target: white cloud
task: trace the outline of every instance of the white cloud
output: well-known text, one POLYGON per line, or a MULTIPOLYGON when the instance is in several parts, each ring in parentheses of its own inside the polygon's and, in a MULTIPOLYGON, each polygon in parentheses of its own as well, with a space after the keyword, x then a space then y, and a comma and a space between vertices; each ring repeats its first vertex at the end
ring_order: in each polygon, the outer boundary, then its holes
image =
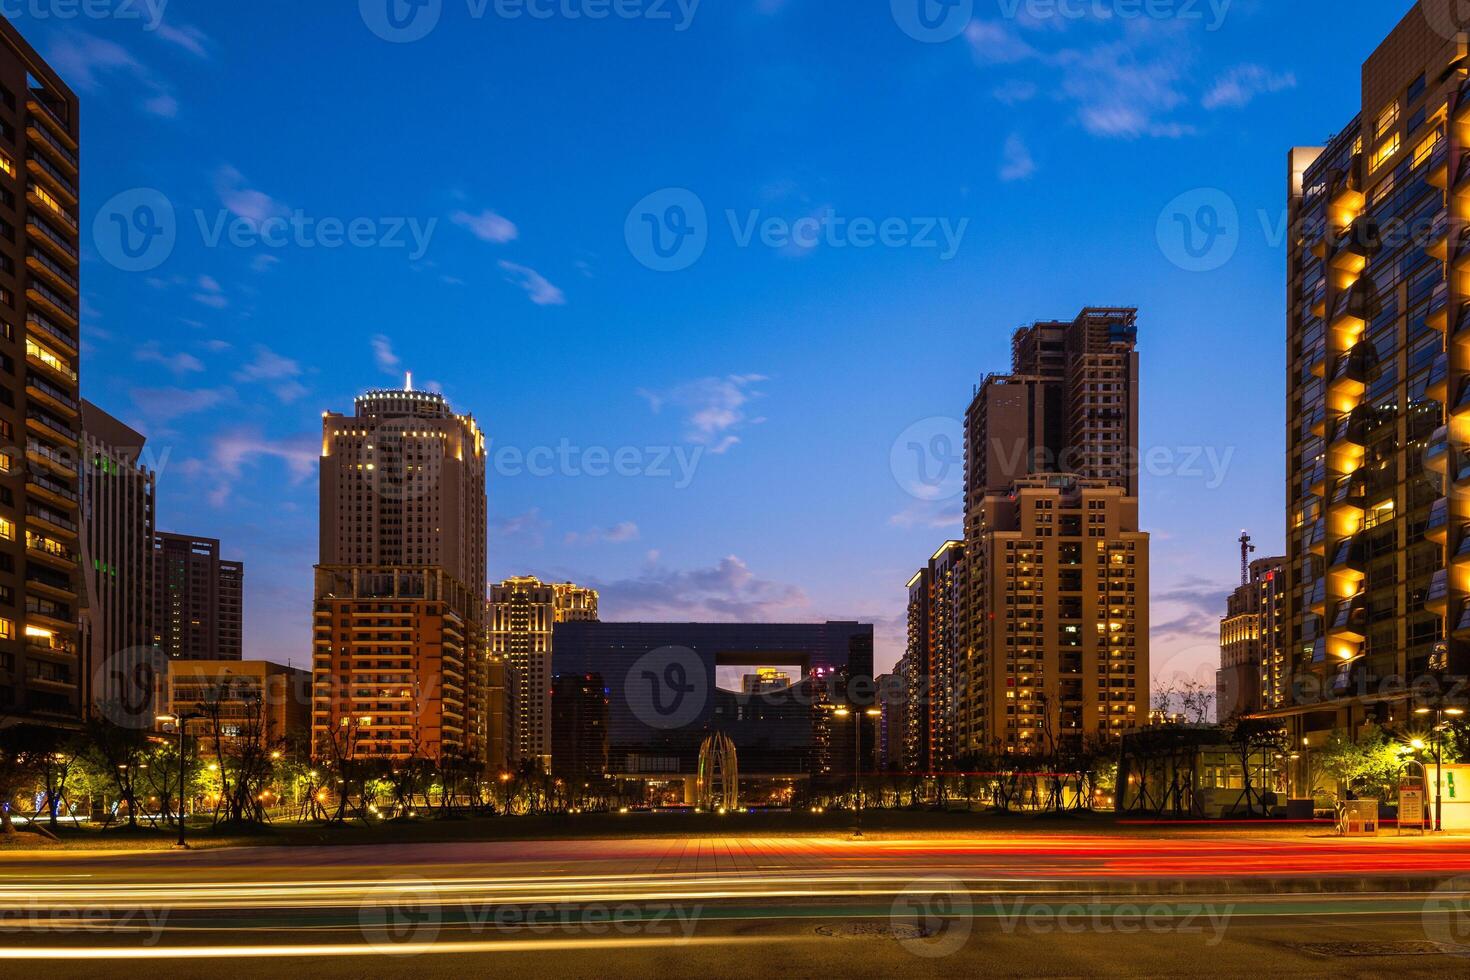
POLYGON ((500 268, 509 274, 506 280, 519 286, 526 292, 532 303, 539 306, 565 305, 565 297, 563 291, 550 282, 537 271, 525 266, 503 260, 499 262, 500 268))
POLYGON ((1114 39, 1084 45, 1036 47, 1031 40, 1072 39, 1074 33, 1060 28, 1044 31, 1041 23, 1024 39, 1014 22, 973 20, 965 33, 976 61, 991 74, 997 66, 1007 66, 1018 75, 1002 81, 992 89, 995 98, 1010 105, 1032 99, 1046 86, 1058 100, 1074 105, 1077 122, 1093 136, 1118 139, 1177 138, 1196 132, 1194 125, 1170 117, 1189 102, 1180 87, 1192 56, 1192 47, 1176 28, 1125 22, 1121 29, 1102 21, 1087 24, 1094 36, 1110 32, 1114 39))
POLYGON ((142 104, 145 111, 163 118, 173 118, 177 116, 179 111, 179 103, 175 97, 167 93, 160 93, 145 100, 142 104))
POLYGON ((1003 150, 1003 162, 999 174, 1001 181, 1010 182, 1029 178, 1036 170, 1036 165, 1028 147, 1021 135, 1013 134, 1006 139, 1003 150))
POLYGON ((130 77, 149 93, 140 104, 143 110, 152 114, 170 118, 178 114, 178 103, 168 86, 121 45, 76 30, 59 36, 51 48, 47 59, 55 70, 78 92, 94 94, 111 87, 116 77, 130 77))
POLYGON ((963 507, 961 501, 934 502, 916 501, 889 518, 889 525, 906 529, 918 528, 951 529, 957 531, 962 530, 963 520, 963 507))
POLYGON ((224 295, 221 285, 214 277, 207 275, 200 275, 195 283, 199 291, 193 295, 193 299, 201 304, 217 309, 223 309, 229 305, 229 298, 224 295))
POLYGON ((477 215, 460 210, 450 215, 452 223, 465 227, 474 235, 484 241, 503 245, 518 238, 518 228, 514 223, 493 211, 486 210, 477 215))
POLYGON ((159 388, 134 388, 128 393, 138 412, 146 419, 153 422, 167 422, 176 418, 212 409, 233 400, 235 395, 231 388, 199 389, 183 389, 175 387, 159 388))
POLYGON ((608 528, 594 528, 584 532, 569 532, 565 537, 565 543, 570 546, 589 545, 604 543, 626 543, 638 540, 640 533, 638 525, 630 521, 625 521, 608 528))
POLYGON ((386 335, 378 334, 373 337, 370 342, 378 368, 387 374, 394 375, 399 374, 401 367, 401 361, 392 348, 391 340, 386 335))
POLYGON ((297 362, 276 353, 263 345, 257 345, 254 349, 254 359, 240 368, 234 375, 235 380, 245 383, 280 380, 297 377, 301 374, 301 368, 297 362))
POLYGON ((163 352, 159 343, 151 340, 135 351, 135 360, 145 363, 155 363, 163 366, 172 373, 179 375, 195 372, 201 372, 205 370, 203 363, 196 357, 186 352, 167 354, 163 352))
POLYGON ((209 58, 207 47, 211 40, 203 31, 193 26, 183 25, 176 27, 161 22, 154 32, 158 38, 178 46, 199 58, 209 58))
POLYGON ((1012 64, 1035 57, 1040 53, 1021 37, 1011 25, 1001 22, 977 19, 970 21, 965 30, 965 36, 977 60, 985 64, 1012 64))
POLYGON ((248 186, 243 174, 233 166, 225 165, 217 170, 215 176, 215 189, 223 206, 238 217, 258 227, 261 223, 270 218, 279 218, 289 216, 290 208, 262 191, 248 186))
POLYGON ((268 438, 253 430, 239 429, 225 432, 215 436, 210 457, 219 480, 209 495, 211 504, 222 507, 228 503, 233 489, 243 476, 247 467, 262 459, 275 460, 285 465, 293 484, 301 484, 317 472, 320 455, 320 441, 305 436, 291 439, 268 438))
POLYGON ((534 507, 524 512, 507 518, 491 520, 489 527, 490 536, 504 538, 523 537, 539 548, 544 542, 544 532, 551 524, 540 516, 540 509, 534 507))
POLYGON ((649 402, 651 408, 657 415, 667 404, 681 409, 685 414, 686 438, 692 443, 707 446, 712 453, 724 453, 741 441, 737 433, 747 426, 763 423, 765 418, 749 418, 748 411, 749 402, 763 395, 754 386, 769 379, 763 375, 749 374, 697 379, 665 391, 638 389, 637 394, 649 402))
POLYGON ((732 554, 711 567, 682 570, 659 568, 655 554, 649 564, 636 578, 588 583, 601 592, 603 613, 620 620, 677 621, 686 622, 691 620, 765 622, 804 618, 809 610, 809 600, 802 590, 795 586, 761 578, 755 575, 741 558, 732 554))
POLYGON ((1240 108, 1246 106, 1259 95, 1270 94, 1295 88, 1298 81, 1293 73, 1276 73, 1258 64, 1243 64, 1233 68, 1216 79, 1201 101, 1204 108, 1212 110, 1222 108, 1240 108))

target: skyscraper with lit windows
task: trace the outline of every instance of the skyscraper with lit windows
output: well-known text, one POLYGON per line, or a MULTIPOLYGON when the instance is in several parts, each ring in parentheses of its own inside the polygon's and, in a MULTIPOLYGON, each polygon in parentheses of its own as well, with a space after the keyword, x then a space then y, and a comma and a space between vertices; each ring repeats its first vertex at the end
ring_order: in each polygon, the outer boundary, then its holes
POLYGON ((316 569, 313 674, 313 734, 316 753, 332 750, 331 739, 349 739, 357 757, 490 760, 494 754, 485 635, 486 539, 486 457, 484 436, 472 416, 455 414, 442 394, 406 389, 372 391, 356 399, 353 415, 323 414, 320 498, 320 561, 316 569))

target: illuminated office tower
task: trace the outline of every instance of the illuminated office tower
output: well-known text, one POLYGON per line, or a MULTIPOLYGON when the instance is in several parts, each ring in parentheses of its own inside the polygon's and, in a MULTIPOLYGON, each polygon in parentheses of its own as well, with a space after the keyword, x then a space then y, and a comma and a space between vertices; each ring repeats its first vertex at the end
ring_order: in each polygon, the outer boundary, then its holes
POLYGON ((348 739, 357 755, 377 758, 458 757, 486 763, 492 755, 490 665, 485 649, 486 461, 484 437, 472 416, 455 414, 442 395, 409 388, 373 391, 356 399, 352 416, 325 412, 320 466, 320 555, 315 585, 313 736, 317 755, 332 749, 332 739, 348 739))
POLYGON ((1250 563, 1246 581, 1228 597, 1226 615, 1220 622, 1220 668, 1217 672, 1216 693, 1216 716, 1222 721, 1285 704, 1287 672, 1285 662, 1287 651, 1284 641, 1285 557, 1259 559, 1250 563))
POLYGON ((569 583, 544 583, 533 577, 515 577, 490 586, 490 654, 504 662, 506 677, 506 710, 509 748, 508 763, 514 767, 528 761, 550 772, 552 757, 552 635, 556 623, 598 620, 598 592, 569 583))

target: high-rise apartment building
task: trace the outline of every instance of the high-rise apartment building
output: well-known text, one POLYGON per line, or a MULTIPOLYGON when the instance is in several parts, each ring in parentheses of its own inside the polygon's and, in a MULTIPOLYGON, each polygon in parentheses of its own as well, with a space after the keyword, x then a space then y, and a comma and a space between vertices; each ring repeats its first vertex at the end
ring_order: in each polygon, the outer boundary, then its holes
POLYGON ((222 560, 220 540, 158 531, 154 537, 153 560, 153 624, 155 645, 170 660, 240 660, 243 655, 243 586, 244 570, 242 562, 222 560))
POLYGON ((1216 714, 1220 721, 1281 707, 1285 704, 1288 674, 1284 611, 1286 578, 1284 557, 1257 559, 1249 564, 1247 579, 1227 599, 1227 615, 1220 622, 1220 666, 1216 680, 1216 714))
POLYGON ((1416 679, 1465 675, 1470 667, 1470 351, 1470 151, 1470 66, 1463 34, 1469 18, 1452 4, 1416 4, 1349 82, 1360 84, 1359 112, 1323 147, 1293 148, 1287 172, 1292 235, 1288 253, 1287 599, 1291 679, 1284 715, 1296 744, 1310 747, 1331 731, 1356 731, 1365 719, 1404 710, 1416 679))
POLYGON ((334 751, 331 740, 350 736, 357 757, 395 758, 457 756, 487 763, 496 734, 488 730, 490 666, 485 652, 486 460, 484 436, 472 416, 455 414, 442 395, 408 389, 372 391, 356 399, 353 416, 325 412, 320 470, 320 561, 316 571, 313 718, 314 750, 320 755, 334 751))
POLYGON ((972 606, 981 613, 972 619, 961 744, 963 750, 1034 753, 1079 746, 1087 738, 1112 739, 1147 717, 1149 698, 1148 535, 1138 529, 1138 500, 1108 481, 1061 474, 1020 479, 1007 492, 987 494, 974 520, 975 536, 966 551, 966 578, 972 606))
POLYGON ((904 678, 910 705, 905 719, 908 726, 904 757, 915 770, 928 773, 948 771, 958 752, 959 685, 964 657, 963 638, 965 634, 963 581, 964 545, 959 541, 947 541, 909 582, 908 643, 903 661, 910 674, 904 678))
POLYGON ((1012 339, 1012 368, 1009 375, 990 375, 976 390, 966 417, 967 504, 975 507, 987 492, 1004 490, 1015 480, 1038 473, 1067 473, 1114 482, 1132 496, 1138 496, 1138 421, 1139 363, 1137 349, 1137 310, 1133 308, 1086 308, 1072 321, 1042 321, 1016 331, 1012 339))
POLYGON ((1045 751, 1092 737, 1112 738, 1148 713, 1148 536, 1138 526, 1139 363, 1136 308, 1086 308, 1072 321, 1041 321, 1013 334, 1011 374, 989 377, 976 390, 966 417, 965 532, 960 644, 965 654, 956 669, 961 698, 956 742, 960 753, 1045 751))
POLYGON ((0 363, 6 378, 0 385, 0 723, 75 724, 81 715, 84 695, 77 637, 82 584, 79 563, 80 452, 79 344, 79 109, 76 97, 6 19, 0 18, 0 363))
POLYGON ((85 399, 82 403, 84 450, 81 487, 82 521, 81 551, 87 600, 82 615, 83 679, 87 704, 140 708, 139 698, 152 689, 155 664, 154 600, 156 493, 156 476, 142 458, 146 438, 85 399))
POLYGON ((559 623, 598 620, 598 592, 569 583, 544 583, 533 577, 515 577, 490 586, 490 654, 504 662, 507 676, 507 723, 510 743, 509 764, 516 765, 529 761, 549 772, 552 760, 552 727, 551 708, 553 627, 559 623))

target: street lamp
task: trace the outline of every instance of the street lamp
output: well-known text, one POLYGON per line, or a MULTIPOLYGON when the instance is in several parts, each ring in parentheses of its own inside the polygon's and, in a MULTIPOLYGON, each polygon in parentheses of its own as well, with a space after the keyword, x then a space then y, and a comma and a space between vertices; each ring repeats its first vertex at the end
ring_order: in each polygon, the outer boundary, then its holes
POLYGON ((835 716, 845 718, 850 716, 854 717, 855 733, 855 758, 854 779, 855 801, 855 824, 853 836, 860 839, 863 835, 862 828, 863 798, 861 780, 862 741, 861 736, 862 716, 875 717, 881 716, 881 710, 872 707, 860 712, 846 706, 838 706, 833 711, 835 716))
MULTIPOLYGON (((1441 721, 1442 717, 1457 718, 1465 714, 1463 707, 1445 706, 1441 697, 1434 706, 1420 706, 1414 710, 1414 714, 1421 716, 1434 715, 1430 733, 1433 737, 1434 757, 1436 768, 1436 780, 1434 802, 1434 827, 1436 832, 1442 832, 1442 732, 1449 726, 1441 721)), ((1414 739, 1411 744, 1415 749, 1421 749, 1425 746, 1421 739, 1414 739)))
POLYGON ((185 814, 186 808, 186 762, 184 746, 185 724, 188 720, 194 720, 205 716, 199 714, 158 714, 155 719, 161 723, 171 723, 175 725, 178 739, 179 773, 179 834, 176 847, 187 848, 185 836, 186 830, 185 814))

